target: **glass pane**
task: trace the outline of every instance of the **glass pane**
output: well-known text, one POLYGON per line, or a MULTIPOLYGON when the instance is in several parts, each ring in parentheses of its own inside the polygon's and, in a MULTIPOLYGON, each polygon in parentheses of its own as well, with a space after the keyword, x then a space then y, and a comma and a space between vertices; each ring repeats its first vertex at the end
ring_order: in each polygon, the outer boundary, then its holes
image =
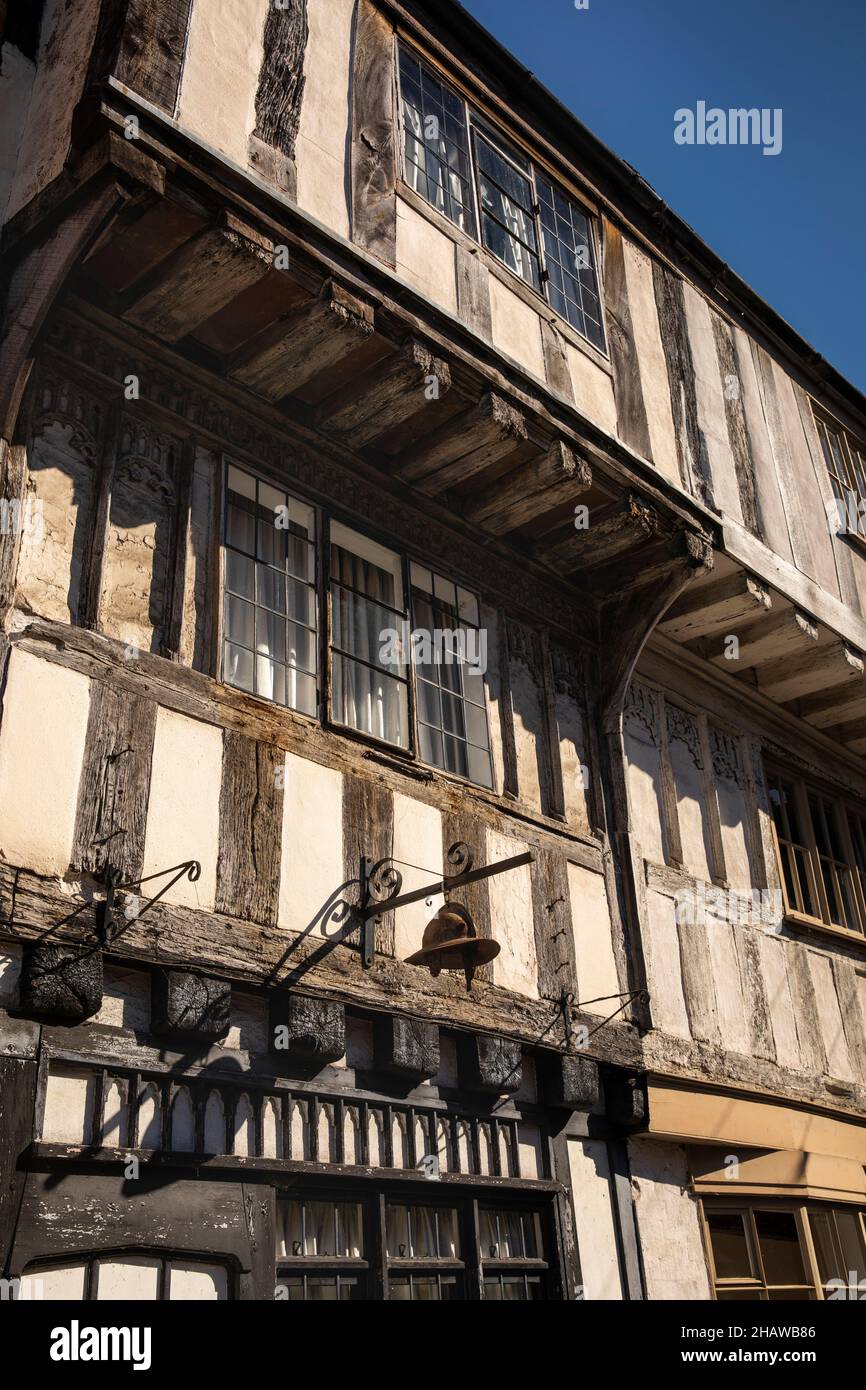
POLYGON ((488 788, 492 787, 492 771, 490 753, 469 744, 468 750, 469 766, 469 777, 472 782, 488 788))
POLYGON ((232 645, 226 641, 224 649, 223 678, 225 682, 237 688, 253 693, 254 689, 254 660, 252 652, 232 645))
POLYGON ((253 559, 232 550, 226 550, 226 588, 233 593, 250 600, 255 600, 255 565, 253 559))
POLYGON ((287 663, 292 667, 296 667, 315 674, 317 664, 316 657, 316 635, 308 629, 300 627, 294 623, 288 623, 287 663))
POLYGON ((255 503, 256 491, 256 481, 254 477, 232 465, 228 466, 228 491, 255 503))
POLYGON ((255 520, 251 513, 230 505, 227 510, 227 532, 226 539, 229 546, 242 550, 251 555, 255 553, 255 520))
POLYGON ((353 1258, 363 1258, 361 1206, 357 1204, 342 1203, 282 1201, 278 1204, 278 1216, 277 1259, 353 1258))
POLYGON ((438 1259, 459 1258, 459 1243, 456 1210, 416 1206, 411 1207, 388 1205, 386 1217, 386 1241, 388 1257, 392 1259, 438 1259))
POLYGON ((402 633, 399 618, 393 611, 334 584, 332 588, 332 619, 333 645, 342 652, 359 658, 369 664, 379 666, 395 675, 405 673, 405 656, 402 645, 402 633))
POLYGON ((263 606, 282 614, 286 613, 286 577, 283 572, 259 563, 256 567, 257 601, 263 606))
POLYGON ((302 582, 294 579, 288 579, 288 613, 291 618, 311 628, 315 628, 316 624, 315 597, 315 590, 302 582))
POLYGON ((744 1218, 740 1213, 711 1212, 706 1215, 709 1230, 717 1279, 752 1277, 744 1218))
POLYGON ((333 661, 333 716, 336 722, 404 748, 408 747, 408 695, 406 685, 377 671, 335 654, 333 661))
POLYGON ((229 595, 226 600, 226 636, 228 641, 248 648, 252 650, 255 646, 255 606, 229 595))
POLYGON ((265 609, 259 609, 257 613, 256 626, 256 649, 259 654, 267 656, 280 663, 286 664, 286 623, 284 618, 265 609))
POLYGON ((805 1282, 805 1274, 794 1213, 783 1212, 755 1211, 755 1218, 766 1284, 801 1284, 805 1282))
POLYGON ((421 760, 439 768, 444 766, 444 753, 441 733, 431 729, 422 723, 419 727, 419 751, 421 760))

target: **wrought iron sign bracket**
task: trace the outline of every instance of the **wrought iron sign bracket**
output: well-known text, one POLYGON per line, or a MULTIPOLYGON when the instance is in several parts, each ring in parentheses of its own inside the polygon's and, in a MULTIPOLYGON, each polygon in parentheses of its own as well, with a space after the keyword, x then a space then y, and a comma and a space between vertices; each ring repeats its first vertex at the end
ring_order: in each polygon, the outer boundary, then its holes
POLYGON ((413 867, 391 857, 375 861, 362 857, 360 875, 361 896, 358 911, 361 923, 361 955, 364 968, 372 968, 375 957, 375 925, 383 914, 469 884, 494 877, 534 862, 535 854, 528 852, 477 869, 473 869, 474 853, 467 844, 460 842, 449 847, 446 858, 455 871, 423 887, 402 893, 403 877, 396 866, 413 867))
POLYGON ((121 882, 120 872, 108 862, 104 868, 105 898, 96 905, 96 932, 101 947, 109 947, 133 921, 139 921, 183 876, 195 883, 201 876, 201 864, 197 861, 187 861, 182 864, 150 875, 137 881, 121 882), (169 876, 174 875, 153 897, 143 902, 136 896, 131 898, 125 909, 126 924, 115 929, 113 921, 116 894, 120 892, 131 893, 146 883, 169 876))

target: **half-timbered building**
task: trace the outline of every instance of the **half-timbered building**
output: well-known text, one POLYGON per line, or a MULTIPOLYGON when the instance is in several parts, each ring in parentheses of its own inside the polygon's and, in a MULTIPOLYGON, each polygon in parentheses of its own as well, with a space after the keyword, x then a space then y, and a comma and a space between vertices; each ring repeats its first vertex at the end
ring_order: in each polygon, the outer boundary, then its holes
POLYGON ((46 1298, 370 1300, 825 1298, 866 1277, 866 401, 453 0, 7 0, 0 75, 2 248, 0 617, 0 1260, 3 1276, 46 1298))

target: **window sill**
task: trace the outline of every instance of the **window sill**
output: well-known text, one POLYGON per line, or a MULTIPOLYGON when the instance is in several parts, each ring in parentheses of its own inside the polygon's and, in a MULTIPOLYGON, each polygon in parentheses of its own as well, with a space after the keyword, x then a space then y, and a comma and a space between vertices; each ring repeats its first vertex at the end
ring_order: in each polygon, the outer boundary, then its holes
POLYGON ((858 532, 849 530, 839 530, 835 532, 837 538, 843 542, 848 544, 863 557, 866 557, 866 536, 862 535, 858 532))
MULTIPOLYGON (((583 352, 591 361, 612 378, 613 371, 609 356, 596 348, 554 310, 545 298, 537 293, 523 280, 511 271, 480 243, 464 232, 424 199, 402 179, 398 178, 396 191, 398 196, 451 240, 469 253, 479 256, 483 265, 504 285, 518 296, 542 318, 553 325, 560 334, 569 344, 583 352)), ((601 274, 598 281, 601 288, 601 274)))
POLYGON ((828 924, 819 919, 813 918, 807 915, 792 911, 786 911, 783 921, 785 926, 799 930, 813 932, 818 936, 857 945, 866 950, 866 936, 860 932, 828 924))

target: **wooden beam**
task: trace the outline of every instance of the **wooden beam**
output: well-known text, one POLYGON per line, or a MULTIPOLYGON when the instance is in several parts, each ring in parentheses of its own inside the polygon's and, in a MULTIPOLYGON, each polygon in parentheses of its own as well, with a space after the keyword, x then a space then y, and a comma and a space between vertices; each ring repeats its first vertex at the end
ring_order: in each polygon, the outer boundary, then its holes
POLYGON ((496 535, 506 534, 578 498, 591 488, 593 475, 589 464, 577 455, 563 439, 554 438, 545 452, 488 487, 477 501, 466 509, 466 517, 496 535))
POLYGON ((226 210, 217 224, 190 240, 157 267, 154 272, 133 290, 133 301, 122 315, 127 321, 170 343, 178 342, 232 301, 237 295, 261 278, 273 265, 273 242, 226 210))
POLYGON ((304 62, 309 33, 306 0, 289 0, 289 4, 269 5, 265 21, 262 57, 255 102, 256 124, 249 145, 250 162, 259 173, 295 200, 297 195, 295 149, 305 85, 304 62))
POLYGON ((691 590, 678 601, 659 625, 659 631, 676 641, 685 642, 714 633, 736 632, 736 626, 752 621, 762 611, 769 611, 772 605, 770 593, 763 585, 743 571, 733 575, 706 583, 691 590))
POLYGON ((220 809, 216 912, 269 926, 276 926, 279 896, 283 804, 282 773, 284 757, 278 748, 227 730, 224 736, 220 809))
POLYGON ((136 880, 142 869, 157 704, 144 696, 116 690, 102 681, 93 680, 70 867, 77 873, 98 873, 110 862, 127 882, 136 880))
POLYGON ((395 475, 429 493, 435 493, 482 470, 510 453, 528 439, 528 428, 524 416, 497 393, 488 392, 474 405, 452 418, 423 438, 416 447, 404 455, 395 475))
POLYGON ((351 179, 353 240, 388 265, 396 266, 396 237, 397 217, 396 200, 397 160, 394 136, 395 128, 394 32, 390 19, 368 0, 360 0, 356 12, 353 52, 351 179))
POLYGON ((764 673, 758 670, 758 687, 763 694, 780 703, 786 703, 807 695, 841 686, 853 685, 860 689, 862 698, 866 700, 866 686, 863 659, 843 642, 835 641, 828 645, 818 645, 783 662, 776 663, 764 673))
POLYGON ((316 413, 316 426, 326 431, 339 435, 356 448, 363 447, 374 439, 407 420, 442 398, 451 387, 450 367, 418 339, 412 339, 383 363, 374 367, 325 400, 316 413))
POLYGON ((271 326, 237 351, 229 370, 230 377, 273 402, 292 394, 321 372, 334 367, 373 333, 374 307, 358 299, 330 280, 317 301, 271 326))
MULTIPOLYGON (((866 743, 866 714, 861 714, 858 718, 845 722, 827 727, 825 731, 827 735, 849 745, 861 745, 866 743)), ((861 693, 861 709, 866 707, 866 697, 861 693)))
POLYGON ((815 727, 823 730, 859 717, 862 713, 864 696, 858 685, 855 683, 849 686, 844 686, 817 693, 801 699, 797 702, 796 711, 797 715, 815 727))
POLYGON ((604 218, 604 273, 603 280, 606 310, 606 324, 611 363, 613 368, 613 381, 619 438, 644 458, 651 459, 650 436, 628 294, 622 236, 618 229, 604 218))
POLYGON ((793 607, 769 610, 754 620, 736 628, 732 635, 736 636, 738 643, 737 656, 727 656, 725 646, 725 634, 720 633, 710 637, 698 639, 687 644, 689 650, 733 674, 784 659, 805 649, 818 640, 819 632, 817 625, 805 614, 793 607))
POLYGON ((563 574, 587 570, 615 559, 658 533, 659 519, 656 512, 633 495, 590 512, 588 528, 580 530, 575 528, 566 536, 552 542, 543 542, 536 547, 536 552, 543 561, 563 574))

